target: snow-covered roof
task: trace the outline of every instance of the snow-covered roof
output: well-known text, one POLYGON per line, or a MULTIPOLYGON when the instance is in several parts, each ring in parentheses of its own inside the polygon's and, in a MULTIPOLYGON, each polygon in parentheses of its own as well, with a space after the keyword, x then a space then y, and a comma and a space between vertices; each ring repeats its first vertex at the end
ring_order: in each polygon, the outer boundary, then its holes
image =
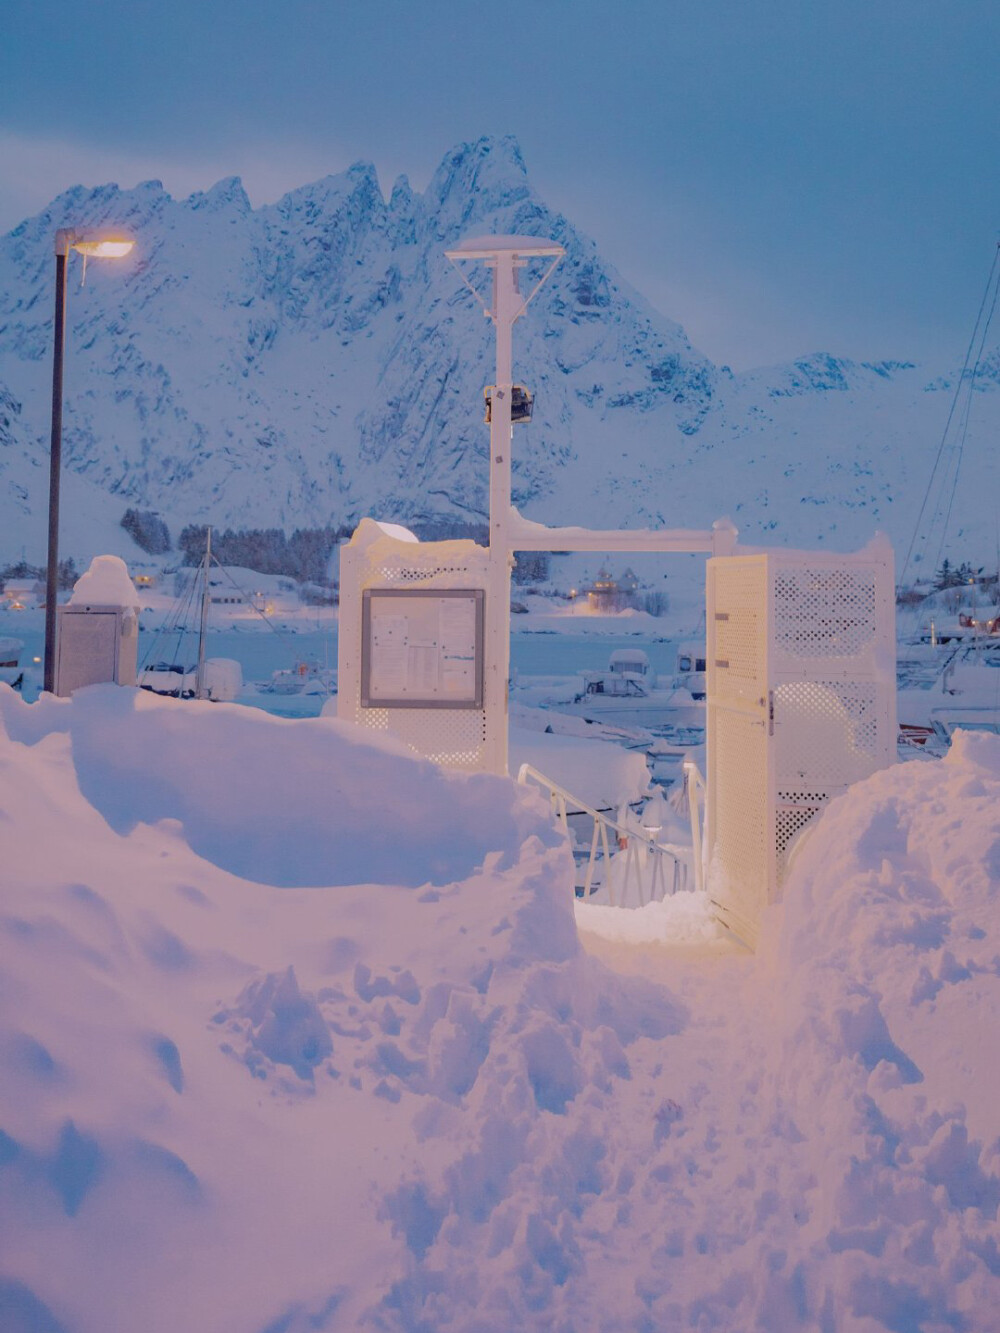
POLYGON ((632 664, 638 665, 644 671, 649 668, 649 656, 641 649, 629 647, 613 650, 609 659, 609 664, 613 671, 617 667, 632 664))

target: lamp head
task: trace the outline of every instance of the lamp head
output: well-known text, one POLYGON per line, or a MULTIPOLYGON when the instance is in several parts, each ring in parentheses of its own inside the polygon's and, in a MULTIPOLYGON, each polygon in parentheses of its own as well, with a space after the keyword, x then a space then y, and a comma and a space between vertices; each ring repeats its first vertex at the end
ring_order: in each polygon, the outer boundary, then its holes
POLYGON ((641 816, 641 824, 644 832, 654 837, 664 825, 664 803, 661 789, 657 786, 653 790, 650 796, 647 800, 641 816))
POLYGON ((126 256, 134 248, 134 240, 122 233, 102 230, 78 230, 70 228, 64 228, 57 231, 55 239, 55 254, 66 255, 73 249, 87 257, 108 258, 116 258, 126 256))

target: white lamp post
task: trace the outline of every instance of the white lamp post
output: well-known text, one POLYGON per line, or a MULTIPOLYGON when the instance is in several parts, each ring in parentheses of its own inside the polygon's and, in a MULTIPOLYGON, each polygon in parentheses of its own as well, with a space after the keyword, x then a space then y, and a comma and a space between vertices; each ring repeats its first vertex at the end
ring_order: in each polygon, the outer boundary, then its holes
POLYGON ((56 264, 53 377, 48 522, 48 551, 46 577, 46 605, 44 661, 44 690, 54 692, 55 660, 56 611, 58 587, 58 543, 61 454, 63 377, 66 309, 66 274, 69 252, 73 249, 87 257, 116 258, 129 254, 135 241, 124 236, 101 231, 79 231, 72 229, 58 229, 54 245, 56 264))
POLYGON ((496 327, 496 379, 490 403, 490 477, 489 566, 485 613, 485 655, 484 706, 493 737, 488 764, 493 772, 507 774, 507 686, 509 663, 511 545, 510 541, 511 479, 512 333, 513 326, 564 254, 564 247, 553 241, 536 237, 494 235, 466 240, 445 254, 457 265, 464 261, 480 261, 493 270, 492 304, 484 306, 480 295, 467 279, 463 279, 496 327), (539 281, 525 298, 519 292, 518 271, 534 258, 552 259, 539 281))

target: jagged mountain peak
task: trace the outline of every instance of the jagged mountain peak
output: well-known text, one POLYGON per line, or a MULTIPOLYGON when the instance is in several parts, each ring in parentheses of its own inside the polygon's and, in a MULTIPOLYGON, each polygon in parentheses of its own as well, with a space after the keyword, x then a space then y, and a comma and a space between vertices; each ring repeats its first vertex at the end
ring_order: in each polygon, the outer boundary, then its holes
POLYGON ((509 135, 500 137, 484 136, 475 141, 458 144, 446 154, 431 180, 425 195, 426 207, 440 218, 439 234, 453 236, 495 213, 530 198, 532 194, 521 150, 515 137, 509 135))
POLYGON ((357 161, 344 171, 330 174, 287 192, 273 205, 266 205, 259 212, 266 217, 273 212, 286 219, 296 214, 306 214, 312 222, 322 222, 324 218, 330 219, 343 209, 345 202, 351 200, 364 211, 377 212, 385 206, 376 170, 371 162, 357 161))
POLYGON ((185 202, 191 210, 201 209, 218 210, 234 209, 241 214, 247 214, 252 211, 250 201, 243 186, 241 178, 237 174, 219 180, 208 191, 192 193, 185 202))
POLYGON ((701 526, 728 512, 749 532, 785 533, 801 543, 803 523, 818 525, 831 541, 848 530, 863 539, 898 509, 888 508, 922 466, 912 441, 929 419, 925 404, 905 410, 905 426, 887 428, 883 448, 864 413, 921 396, 927 379, 905 363, 862 363, 817 353, 770 370, 736 377, 721 373, 615 272, 592 242, 534 192, 515 138, 484 136, 450 149, 422 194, 400 176, 387 204, 372 163, 362 162, 286 193, 277 203, 252 209, 236 176, 180 201, 153 180, 131 189, 74 187, 0 242, 0 399, 23 404, 22 411, 6 410, 0 465, 0 512, 17 544, 42 551, 51 364, 52 238, 59 225, 126 225, 137 237, 135 254, 69 293, 64 446, 67 473, 93 515, 131 506, 158 510, 175 532, 187 522, 288 528, 350 522, 367 513, 406 521, 429 517, 484 518, 488 505, 487 433, 482 418, 482 388, 494 380, 492 331, 442 252, 469 234, 540 234, 563 243, 567 254, 514 332, 515 375, 535 392, 534 419, 515 433, 512 452, 514 500, 528 516, 556 524, 701 526), (801 447, 811 420, 821 421, 819 446, 801 447))

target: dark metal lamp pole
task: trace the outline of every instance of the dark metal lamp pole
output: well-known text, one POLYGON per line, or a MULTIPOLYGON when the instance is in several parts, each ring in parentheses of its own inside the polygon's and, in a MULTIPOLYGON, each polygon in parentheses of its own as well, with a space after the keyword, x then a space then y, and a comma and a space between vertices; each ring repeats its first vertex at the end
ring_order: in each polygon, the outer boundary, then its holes
POLYGON ((135 241, 118 233, 61 228, 57 231, 54 245, 56 266, 53 375, 49 489, 44 662, 44 691, 54 692, 55 676, 57 621, 59 523, 62 435, 63 380, 66 309, 66 277, 69 252, 74 249, 86 257, 117 258, 129 254, 135 241))
POLYGON ((61 228, 56 234, 55 245, 56 270, 52 402, 48 518, 48 536, 46 578, 44 665, 44 691, 54 692, 58 580, 59 511, 61 467, 63 376, 66 310, 66 276, 68 256, 74 233, 61 228))

